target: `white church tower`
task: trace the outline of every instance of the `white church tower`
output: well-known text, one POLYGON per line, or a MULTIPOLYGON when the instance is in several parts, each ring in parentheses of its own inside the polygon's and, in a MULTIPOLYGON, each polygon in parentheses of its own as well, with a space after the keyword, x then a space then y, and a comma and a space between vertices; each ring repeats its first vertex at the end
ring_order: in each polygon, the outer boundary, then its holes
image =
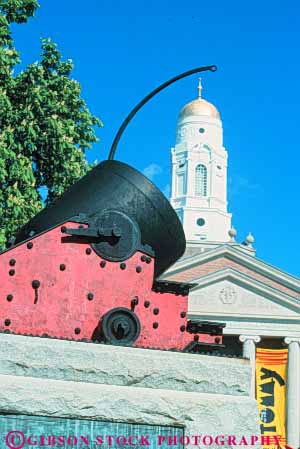
POLYGON ((184 106, 180 112, 177 123, 176 136, 176 146, 171 150, 172 156, 172 176, 171 203, 178 215, 184 227, 187 243, 214 243, 229 242, 229 232, 231 228, 231 215, 227 211, 227 152, 223 145, 223 133, 222 124, 219 113, 215 106, 202 98, 201 78, 198 87, 199 92, 198 98, 184 106))

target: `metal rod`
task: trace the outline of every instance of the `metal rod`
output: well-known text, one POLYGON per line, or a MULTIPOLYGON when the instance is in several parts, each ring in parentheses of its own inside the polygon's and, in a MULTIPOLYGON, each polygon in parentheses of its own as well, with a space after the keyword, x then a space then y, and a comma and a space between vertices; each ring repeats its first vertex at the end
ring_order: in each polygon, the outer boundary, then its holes
POLYGON ((155 89, 149 94, 141 101, 135 106, 125 119, 119 129, 115 137, 111 147, 108 159, 113 160, 116 152, 117 146, 124 131, 131 120, 135 115, 143 106, 146 103, 154 96, 162 90, 169 86, 171 84, 183 78, 196 73, 207 71, 215 72, 218 68, 214 65, 210 65, 212 66, 207 66, 195 68, 191 70, 184 72, 172 78, 161 85, 155 89))

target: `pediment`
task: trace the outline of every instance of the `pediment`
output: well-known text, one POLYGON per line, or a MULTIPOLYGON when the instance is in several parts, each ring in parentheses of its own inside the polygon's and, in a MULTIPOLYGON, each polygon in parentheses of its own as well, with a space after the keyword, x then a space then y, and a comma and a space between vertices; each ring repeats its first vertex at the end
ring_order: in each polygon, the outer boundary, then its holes
POLYGON ((271 287, 257 281, 233 270, 223 270, 225 271, 199 279, 197 287, 189 294, 189 313, 192 315, 205 315, 231 317, 252 318, 285 319, 300 319, 300 299, 288 295, 271 287))
POLYGON ((261 282, 279 289, 283 292, 294 297, 300 297, 300 279, 285 272, 251 255, 247 254, 234 244, 228 244, 221 245, 203 252, 199 252, 199 248, 193 247, 187 248, 188 256, 181 259, 162 275, 166 279, 181 282, 195 282, 205 276, 216 273, 225 269, 231 269, 237 272, 248 274, 253 280, 257 279, 261 282))

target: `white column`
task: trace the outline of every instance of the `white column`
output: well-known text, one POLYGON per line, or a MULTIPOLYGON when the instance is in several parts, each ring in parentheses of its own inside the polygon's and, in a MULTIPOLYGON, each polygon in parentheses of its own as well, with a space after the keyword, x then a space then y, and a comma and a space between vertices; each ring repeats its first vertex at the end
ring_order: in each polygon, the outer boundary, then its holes
POLYGON ((288 359, 287 382, 286 410, 287 414, 287 444, 294 448, 298 448, 300 441, 300 369, 300 338, 287 337, 283 340, 288 346, 288 359))
POLYGON ((256 352, 256 343, 260 342, 261 339, 260 336, 254 335, 241 335, 240 334, 239 339, 243 344, 243 357, 244 357, 250 360, 250 364, 252 373, 251 379, 250 390, 250 396, 254 398, 255 398, 255 374, 256 352))

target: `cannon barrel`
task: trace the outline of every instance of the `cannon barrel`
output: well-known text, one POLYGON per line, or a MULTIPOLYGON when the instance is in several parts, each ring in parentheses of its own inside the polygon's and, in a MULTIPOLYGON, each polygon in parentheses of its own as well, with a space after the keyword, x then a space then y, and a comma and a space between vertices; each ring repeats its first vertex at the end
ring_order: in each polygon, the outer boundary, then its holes
POLYGON ((107 160, 99 164, 73 185, 50 206, 44 209, 26 224, 19 232, 16 237, 16 244, 71 219, 71 218, 80 214, 85 214, 90 217, 107 209, 114 209, 123 212, 138 224, 141 234, 142 244, 151 246, 155 253, 155 276, 160 275, 184 254, 186 241, 181 223, 169 202, 158 188, 140 172, 128 165, 114 160, 107 160))

